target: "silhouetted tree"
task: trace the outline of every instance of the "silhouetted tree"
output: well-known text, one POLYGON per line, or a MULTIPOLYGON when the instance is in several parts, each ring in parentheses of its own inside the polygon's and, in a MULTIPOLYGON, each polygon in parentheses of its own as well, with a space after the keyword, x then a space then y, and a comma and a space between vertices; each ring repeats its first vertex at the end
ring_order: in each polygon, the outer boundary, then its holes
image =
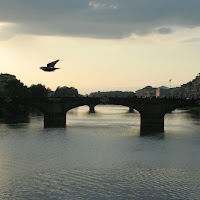
POLYGON ((78 90, 73 87, 69 87, 71 88, 64 86, 65 87, 60 87, 61 86, 57 87, 57 88, 53 95, 55 97, 77 97, 78 95, 78 90))
MULTIPOLYGON (((28 107, 21 105, 8 104, 3 107, 2 108, 1 112, 4 117, 5 117, 6 121, 12 120, 10 121, 14 122, 22 122, 23 120, 28 118, 29 112, 30 111, 29 107, 28 107), (22 118, 22 121, 21 120, 22 118)), ((7 84, 5 85, 3 93, 3 96, 7 98, 17 98, 29 97, 30 95, 30 93, 27 87, 28 86, 26 86, 18 80, 16 79, 12 79, 14 80, 9 80, 7 84)))
POLYGON ((110 97, 122 97, 124 98, 135 97, 135 93, 130 91, 113 91, 103 92, 97 91, 99 92, 94 92, 89 95, 91 97, 101 97, 105 96, 110 97))
POLYGON ((39 97, 47 97, 50 89, 48 89, 43 85, 39 84, 35 85, 33 83, 33 86, 32 84, 30 88, 29 86, 30 96, 34 98, 34 97, 38 98, 39 97))
POLYGON ((14 98, 15 97, 29 97, 30 95, 29 91, 26 85, 25 87, 24 84, 19 81, 20 80, 14 79, 13 80, 9 80, 7 84, 5 85, 3 93, 3 96, 14 98))

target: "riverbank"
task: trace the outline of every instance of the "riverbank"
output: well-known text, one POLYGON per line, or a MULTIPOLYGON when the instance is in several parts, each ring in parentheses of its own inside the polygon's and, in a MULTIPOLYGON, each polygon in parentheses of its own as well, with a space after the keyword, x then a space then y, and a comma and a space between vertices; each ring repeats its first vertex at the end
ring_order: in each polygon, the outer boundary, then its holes
POLYGON ((200 106, 198 107, 194 107, 190 108, 190 112, 193 114, 200 115, 200 106))

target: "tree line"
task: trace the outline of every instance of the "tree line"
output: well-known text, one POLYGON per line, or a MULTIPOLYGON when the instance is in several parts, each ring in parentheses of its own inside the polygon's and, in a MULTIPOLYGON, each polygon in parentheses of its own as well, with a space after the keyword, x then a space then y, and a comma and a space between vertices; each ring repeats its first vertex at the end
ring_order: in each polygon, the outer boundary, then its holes
MULTIPOLYGON (((4 87, 4 91, 0 92, 0 97, 7 98, 35 98, 56 97, 75 97, 80 96, 77 89, 73 87, 69 87, 65 86, 61 87, 60 86, 54 91, 48 88, 41 84, 34 84, 29 87, 25 86, 20 80, 14 79, 8 81, 4 87)), ((0 109, 0 118, 3 118, 3 122, 4 121, 8 123, 27 122, 31 113, 37 114, 41 114, 38 110, 26 106, 20 105, 15 105, 10 104, 1 106, 0 109)))
POLYGON ((34 98, 53 97, 75 97, 80 96, 77 89, 73 87, 69 87, 65 86, 61 87, 59 85, 55 91, 53 91, 50 89, 41 84, 34 84, 29 87, 25 86, 20 80, 14 79, 11 80, 10 79, 4 87, 4 89, 0 94, 1 97, 8 97, 13 98, 20 97, 24 98, 29 97, 34 98))
POLYGON ((135 97, 135 93, 131 91, 113 91, 103 92, 100 91, 96 92, 90 93, 89 97, 115 97, 124 98, 135 97))

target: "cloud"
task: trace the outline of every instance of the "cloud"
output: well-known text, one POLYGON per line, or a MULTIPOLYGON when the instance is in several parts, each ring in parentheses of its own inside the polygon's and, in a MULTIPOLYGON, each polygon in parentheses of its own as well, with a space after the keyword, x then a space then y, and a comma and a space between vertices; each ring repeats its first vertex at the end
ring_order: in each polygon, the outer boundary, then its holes
POLYGON ((173 32, 173 30, 169 27, 161 27, 163 28, 159 28, 155 30, 156 33, 163 34, 169 34, 173 32))
POLYGON ((14 36, 16 35, 17 31, 18 28, 16 24, 8 23, 0 23, 0 41, 4 40, 8 40, 14 36))
POLYGON ((114 10, 118 9, 118 6, 115 4, 111 4, 104 2, 106 3, 94 1, 89 1, 89 6, 95 9, 109 9, 114 10))
POLYGON ((194 38, 186 39, 181 42, 185 43, 199 43, 200 41, 200 37, 196 37, 194 38))
POLYGON ((6 29, 0 33, 0 38, 6 33, 7 35, 26 34, 45 35, 68 36, 90 37, 97 38, 108 38, 115 39, 127 37, 133 34, 140 35, 144 35, 156 32, 160 34, 170 34, 173 32, 171 27, 176 26, 191 28, 200 26, 200 1, 198 0, 146 0, 63 0, 36 0, 32 1, 22 0, 0 0, 0 23, 5 22, 16 25, 11 27, 13 28, 6 29))

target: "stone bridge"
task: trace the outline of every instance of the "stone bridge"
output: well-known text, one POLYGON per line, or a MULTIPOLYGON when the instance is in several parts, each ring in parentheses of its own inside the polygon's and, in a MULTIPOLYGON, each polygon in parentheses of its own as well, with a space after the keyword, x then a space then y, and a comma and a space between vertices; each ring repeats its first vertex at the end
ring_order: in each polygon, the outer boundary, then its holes
POLYGON ((94 112, 95 106, 99 104, 112 105, 120 105, 129 107, 130 111, 136 109, 140 113, 141 119, 141 132, 164 132, 164 117, 166 113, 170 112, 175 109, 190 106, 197 106, 197 104, 194 100, 172 99, 157 99, 135 98, 110 98, 102 97, 104 98, 78 97, 68 97, 66 98, 15 98, 11 99, 7 98, 0 98, 0 104, 16 104, 27 105, 36 108, 41 111, 44 115, 44 127, 66 127, 66 113, 70 110, 77 107, 86 105, 90 107, 90 112, 94 112))

